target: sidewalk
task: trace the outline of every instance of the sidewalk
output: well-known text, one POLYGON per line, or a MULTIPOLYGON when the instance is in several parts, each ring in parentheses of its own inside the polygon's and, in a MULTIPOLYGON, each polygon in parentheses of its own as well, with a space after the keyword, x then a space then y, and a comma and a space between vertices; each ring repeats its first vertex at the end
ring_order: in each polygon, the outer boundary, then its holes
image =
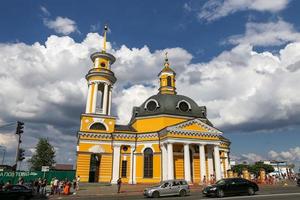
MULTIPOLYGON (((103 197, 106 196, 120 196, 122 197, 138 195, 142 195, 145 188, 150 187, 156 185, 154 184, 142 184, 134 185, 126 184, 122 184, 121 191, 121 193, 117 194, 117 185, 101 184, 96 183, 92 184, 90 183, 84 184, 86 183, 81 183, 79 191, 76 191, 76 194, 72 194, 68 196, 61 195, 63 196, 60 197, 71 197, 75 195, 77 197, 101 196, 103 197)), ((295 187, 295 184, 284 185, 280 184, 276 185, 267 185, 263 184, 263 185, 259 184, 260 190, 272 191, 277 188, 281 188, 285 187, 287 188, 291 187, 295 187)), ((202 191, 202 186, 196 184, 194 185, 190 185, 191 192, 197 192, 201 193, 202 191)), ((50 199, 56 199, 60 196, 54 195, 56 196, 49 196, 50 199)), ((75 192, 73 191, 71 190, 71 192, 75 192)))

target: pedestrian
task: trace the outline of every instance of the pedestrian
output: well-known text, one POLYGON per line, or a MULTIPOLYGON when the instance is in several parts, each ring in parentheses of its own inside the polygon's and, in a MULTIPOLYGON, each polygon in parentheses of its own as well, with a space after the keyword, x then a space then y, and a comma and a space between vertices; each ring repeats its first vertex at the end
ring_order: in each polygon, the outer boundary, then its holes
POLYGON ((24 181, 23 177, 19 177, 18 183, 19 185, 23 185, 24 183, 24 181))
POLYGON ((73 180, 73 190, 75 191, 77 187, 77 181, 75 177, 73 180))
POLYGON ((118 193, 120 193, 122 181, 120 177, 117 181, 118 191, 118 193))
POLYGON ((45 179, 43 179, 41 183, 41 191, 42 195, 46 194, 46 190, 47 180, 45 179))
POLYGON ((206 188, 207 183, 206 176, 204 174, 202 182, 204 188, 205 186, 206 188))
POLYGON ((39 195, 41 187, 42 183, 42 182, 41 178, 38 178, 37 185, 37 192, 39 195))
POLYGON ((81 176, 77 176, 76 183, 76 191, 80 190, 79 189, 80 177, 81 176))
POLYGON ((58 188, 59 190, 58 185, 59 181, 55 176, 53 184, 54 188, 54 194, 57 194, 58 192, 58 188))

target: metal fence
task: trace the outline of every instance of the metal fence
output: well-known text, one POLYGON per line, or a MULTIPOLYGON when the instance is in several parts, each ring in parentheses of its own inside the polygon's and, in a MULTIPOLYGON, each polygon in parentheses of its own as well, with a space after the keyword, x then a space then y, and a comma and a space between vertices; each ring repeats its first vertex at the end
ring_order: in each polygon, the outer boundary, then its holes
POLYGON ((55 177, 59 179, 60 180, 66 180, 64 179, 73 180, 75 177, 75 170, 61 171, 54 171, 50 170, 49 172, 33 171, 19 171, 15 172, 11 171, 0 171, 0 182, 6 183, 7 182, 10 180, 12 183, 12 184, 16 184, 20 177, 24 177, 23 178, 25 182, 29 182, 34 181, 34 180, 39 178, 43 178, 47 179, 48 184, 50 183, 51 179, 55 177))

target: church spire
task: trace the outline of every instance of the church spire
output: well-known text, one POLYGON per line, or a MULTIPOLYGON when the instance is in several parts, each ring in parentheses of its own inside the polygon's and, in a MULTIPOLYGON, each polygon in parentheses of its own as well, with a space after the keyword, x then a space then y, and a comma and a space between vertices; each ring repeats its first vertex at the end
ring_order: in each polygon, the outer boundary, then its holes
POLYGON ((176 73, 170 67, 168 56, 168 52, 165 53, 165 58, 164 67, 160 73, 159 72, 160 84, 159 93, 164 94, 176 94, 175 79, 176 73))
POLYGON ((102 52, 106 52, 106 35, 108 30, 108 26, 106 24, 104 27, 103 40, 103 47, 102 52))

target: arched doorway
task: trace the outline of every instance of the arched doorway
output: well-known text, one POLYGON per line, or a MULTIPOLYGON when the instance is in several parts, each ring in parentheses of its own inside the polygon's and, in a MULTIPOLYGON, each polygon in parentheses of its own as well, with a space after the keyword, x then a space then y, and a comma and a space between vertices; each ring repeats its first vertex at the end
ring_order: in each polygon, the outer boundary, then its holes
POLYGON ((91 154, 90 163, 89 178, 89 182, 98 182, 99 178, 99 169, 101 160, 101 156, 98 154, 91 154))

